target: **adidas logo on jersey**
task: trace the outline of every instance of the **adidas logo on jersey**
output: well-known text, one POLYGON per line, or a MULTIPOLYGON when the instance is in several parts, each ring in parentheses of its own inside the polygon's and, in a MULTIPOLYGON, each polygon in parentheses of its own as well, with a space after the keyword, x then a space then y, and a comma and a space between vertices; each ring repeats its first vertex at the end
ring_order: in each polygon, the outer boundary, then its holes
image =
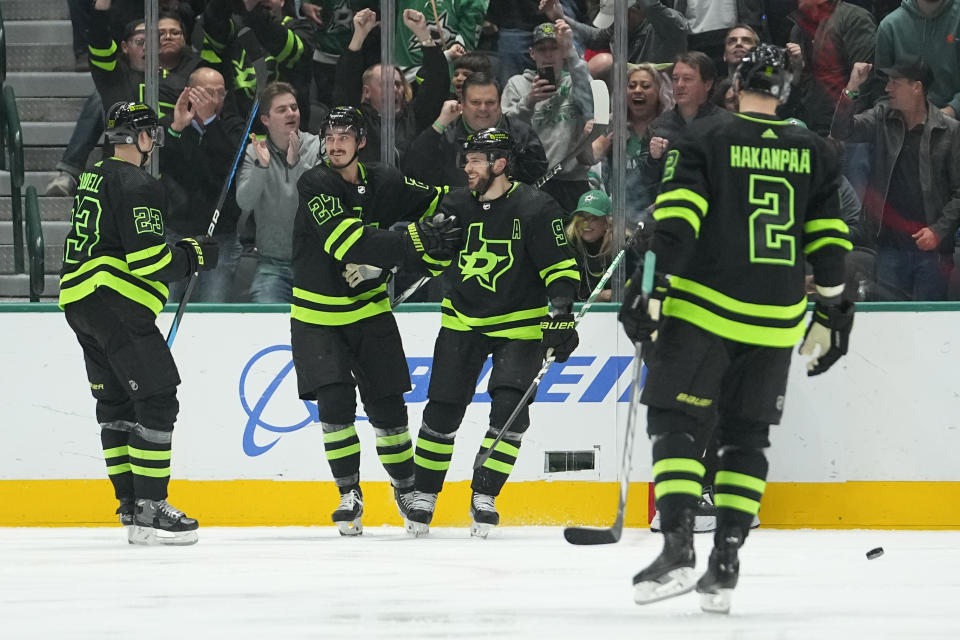
POLYGON ((765 130, 761 137, 765 139, 778 139, 778 137, 774 132, 773 130, 768 128, 769 129, 765 130))

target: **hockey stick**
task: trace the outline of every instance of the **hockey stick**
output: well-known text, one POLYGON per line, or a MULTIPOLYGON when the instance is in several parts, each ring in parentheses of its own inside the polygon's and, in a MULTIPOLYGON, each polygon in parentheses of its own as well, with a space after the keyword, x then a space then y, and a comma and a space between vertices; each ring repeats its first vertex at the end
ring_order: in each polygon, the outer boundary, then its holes
MULTIPOLYGON (((251 128, 259 108, 261 94, 266 82, 267 70, 265 57, 261 56, 252 63, 255 70, 257 89, 255 99, 250 111, 243 134, 237 149, 230 172, 222 186, 207 233, 208 236, 212 236, 217 224, 228 193, 241 158, 244 152, 251 128)), ((171 348, 179 328, 188 301, 195 286, 198 272, 194 271, 188 277, 187 286, 181 299, 167 337, 167 346, 171 348)), ((248 28, 244 28, 237 36, 244 51, 255 51, 260 47, 253 32, 248 28)))
MULTIPOLYGON (((499 432, 485 452, 478 455, 474 465, 475 470, 479 469, 491 456, 496 446, 500 442, 535 392, 547 371, 556 359, 549 350, 543 365, 519 401, 499 432)), ((574 327, 578 326, 606 284, 632 244, 640 235, 642 227, 642 222, 627 244, 616 256, 591 293, 574 320, 574 327)))
MULTIPOLYGON (((644 359, 647 342, 635 347, 634 369, 625 435, 624 449, 619 481, 619 500, 616 518, 612 527, 606 528, 584 527, 567 527, 564 531, 564 537, 569 543, 577 545, 586 545, 609 544, 618 542, 622 534, 624 522, 634 442, 636 430, 636 415, 638 411, 639 397, 644 359)), ((651 251, 646 252, 641 287, 645 304, 653 288, 655 265, 655 254, 651 251)))
MULTIPOLYGON (((555 165, 533 183, 534 188, 540 189, 547 182, 561 172, 564 164, 581 153, 601 135, 606 132, 609 125, 610 110, 609 105, 609 95, 605 83, 599 80, 591 80, 591 88, 594 103, 594 129, 578 143, 574 150, 559 163, 555 165)), ((424 276, 412 284, 391 302, 394 308, 408 299, 433 277, 424 276)))

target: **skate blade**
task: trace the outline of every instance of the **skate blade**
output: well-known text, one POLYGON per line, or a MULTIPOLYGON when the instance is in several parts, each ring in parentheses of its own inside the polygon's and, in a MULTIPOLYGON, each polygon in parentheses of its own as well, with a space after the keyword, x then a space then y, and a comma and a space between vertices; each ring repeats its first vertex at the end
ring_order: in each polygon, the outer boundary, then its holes
POLYGON ((710 515, 699 515, 695 517, 693 529, 694 533, 713 533, 716 529, 716 516, 710 515))
POLYGON ((188 546, 198 543, 198 536, 197 531, 169 532, 145 526, 133 525, 128 528, 127 532, 129 544, 148 546, 188 546))
POLYGON ((475 537, 483 539, 486 539, 494 525, 484 523, 472 522, 470 531, 471 537, 475 537))
POLYGON ((700 606, 703 611, 708 613, 729 614, 731 606, 732 595, 733 589, 718 589, 716 593, 700 593, 700 606))
POLYGON ((416 538, 425 536, 429 534, 429 524, 412 521, 406 518, 404 522, 406 532, 410 535, 416 538))
POLYGON ((341 536, 355 536, 362 535, 363 528, 360 518, 358 518, 353 520, 336 522, 335 523, 341 536))
POLYGON ((695 569, 691 567, 683 567, 671 571, 664 575, 660 581, 650 581, 640 582, 634 585, 634 601, 641 605, 656 602, 674 597, 690 592, 696 585, 695 569))

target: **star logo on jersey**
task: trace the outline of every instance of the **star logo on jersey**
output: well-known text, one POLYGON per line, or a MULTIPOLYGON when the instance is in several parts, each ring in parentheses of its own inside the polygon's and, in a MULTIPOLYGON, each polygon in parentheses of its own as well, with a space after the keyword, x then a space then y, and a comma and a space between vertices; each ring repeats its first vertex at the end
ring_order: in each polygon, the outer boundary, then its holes
POLYGON ((483 223, 473 223, 469 227, 465 244, 459 255, 458 266, 462 275, 462 281, 465 282, 471 278, 476 278, 478 284, 492 292, 496 292, 497 279, 512 267, 514 260, 512 252, 512 242, 508 240, 491 240, 484 237, 483 232, 483 223))
POLYGON ((778 139, 778 137, 773 130, 768 128, 761 134, 761 138, 768 139, 778 139))
MULTIPOLYGON (((438 14, 437 18, 438 22, 429 19, 426 23, 431 36, 439 32, 444 47, 451 44, 456 38, 457 34, 448 26, 449 18, 447 10, 438 14)), ((408 51, 412 52, 422 48, 418 39, 415 35, 411 35, 408 39, 408 51)))
POLYGON ((330 10, 331 18, 329 22, 329 31, 334 32, 352 32, 353 28, 353 18, 356 12, 349 6, 349 0, 342 0, 332 6, 330 10))

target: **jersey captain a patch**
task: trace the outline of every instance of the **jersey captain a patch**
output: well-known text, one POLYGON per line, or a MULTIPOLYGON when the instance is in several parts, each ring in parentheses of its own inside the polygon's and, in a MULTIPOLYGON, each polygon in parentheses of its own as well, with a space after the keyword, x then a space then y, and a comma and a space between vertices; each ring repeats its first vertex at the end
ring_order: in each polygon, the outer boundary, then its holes
POLYGON ((463 283, 474 277, 479 285, 496 293, 498 279, 513 266, 514 260, 511 240, 501 240, 489 239, 484 236, 484 223, 474 223, 469 226, 463 248, 460 252, 458 264, 463 283))

